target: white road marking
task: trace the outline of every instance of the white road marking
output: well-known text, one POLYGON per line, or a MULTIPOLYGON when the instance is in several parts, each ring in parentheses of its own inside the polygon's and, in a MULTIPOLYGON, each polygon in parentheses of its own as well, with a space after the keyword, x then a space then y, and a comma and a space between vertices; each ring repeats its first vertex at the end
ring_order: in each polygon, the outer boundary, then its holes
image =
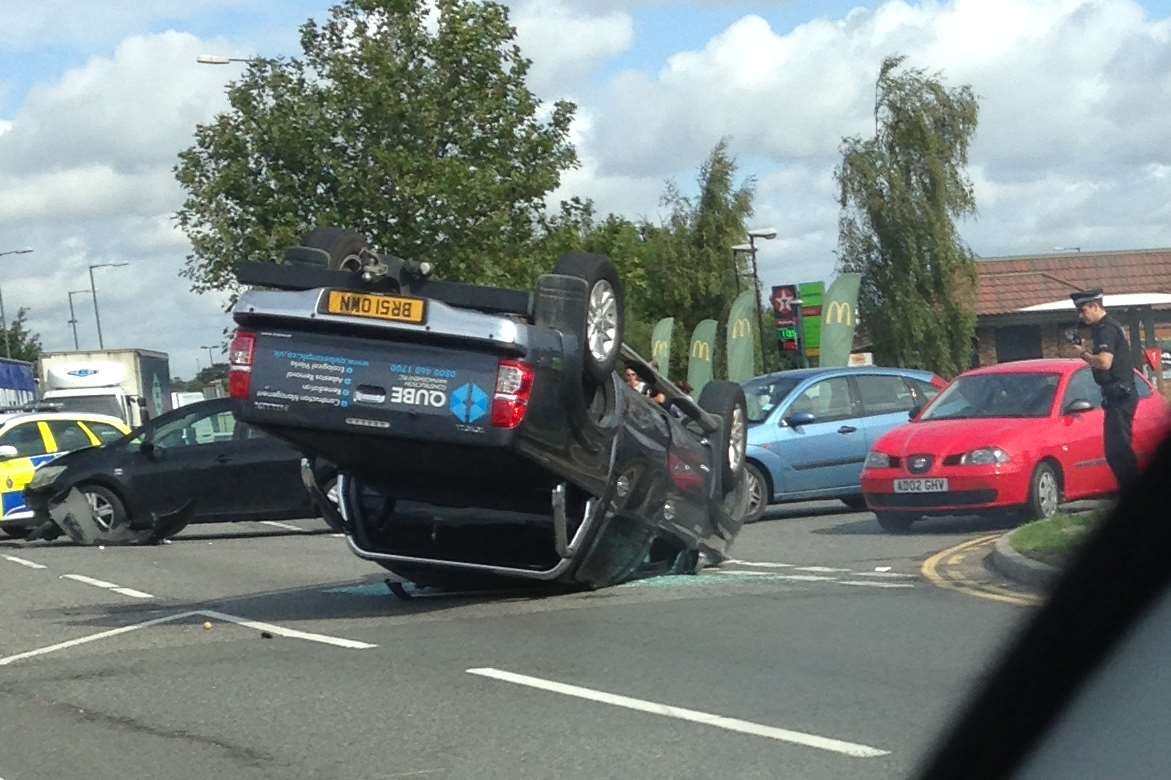
POLYGON ((47 567, 41 564, 15 556, 5 555, 3 557, 7 560, 26 567, 34 569, 46 569, 47 567))
POLYGON ((275 521, 257 521, 261 524, 293 531, 304 532, 305 529, 289 524, 275 521))
POLYGON ((491 668, 475 668, 466 670, 470 674, 625 708, 720 728, 735 732, 764 737, 859 758, 886 756, 890 751, 806 733, 773 727, 746 721, 614 694, 491 668))
POLYGON ((142 599, 149 599, 154 598, 153 595, 130 588, 123 587, 116 584, 78 574, 61 575, 60 579, 68 579, 115 592, 130 597, 142 599))
POLYGON ((853 576, 883 578, 898 578, 915 579, 918 575, 914 574, 890 572, 855 572, 853 576))
POLYGON ((130 588, 121 587, 111 588, 112 591, 129 597, 141 599, 149 599, 154 598, 152 594, 147 593, 130 588))
POLYGON ((756 562, 733 559, 729 559, 723 563, 729 564, 733 564, 745 566, 769 568, 792 568, 796 565, 794 564, 767 562, 756 562))
POLYGON ((838 584, 854 586, 859 586, 876 588, 897 589, 914 588, 914 584, 904 583, 878 582, 874 581, 858 581, 838 580, 838 584))
POLYGON ((833 577, 808 574, 796 575, 798 574, 782 574, 770 572, 740 571, 723 569, 721 570, 714 570, 710 573, 722 575, 767 577, 776 580, 783 580, 805 582, 836 582, 837 580, 833 577))
POLYGON ((57 651, 116 636, 147 627, 176 621, 188 617, 201 614, 197 612, 183 612, 180 613, 110 630, 7 657, 0 659, 0 666, 8 665, 17 661, 48 654, 57 651))
POLYGON ((213 611, 187 611, 154 619, 140 623, 122 627, 6 657, 0 659, 0 667, 22 660, 45 655, 61 650, 117 636, 143 628, 182 620, 189 617, 201 616, 233 623, 249 628, 291 638, 303 639, 350 649, 366 649, 378 647, 377 645, 318 634, 309 633, 213 611))
POLYGON ((302 639, 349 649, 368 649, 377 647, 377 645, 358 641, 286 628, 272 624, 252 620, 214 611, 203 611, 199 614, 251 628, 290 638, 302 639))
POLYGON ((796 571, 803 571, 821 573, 840 573, 851 572, 852 570, 848 569, 827 567, 823 566, 805 566, 793 568, 796 571))

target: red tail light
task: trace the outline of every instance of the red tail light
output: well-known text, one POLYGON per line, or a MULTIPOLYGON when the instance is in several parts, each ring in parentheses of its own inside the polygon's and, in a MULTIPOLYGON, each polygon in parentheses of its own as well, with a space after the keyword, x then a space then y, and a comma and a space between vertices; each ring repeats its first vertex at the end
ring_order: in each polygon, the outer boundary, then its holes
POLYGON ((255 351, 255 342, 256 338, 253 332, 241 330, 237 332, 230 345, 229 352, 229 361, 230 365, 228 379, 229 397, 238 400, 248 400, 250 394, 251 374, 255 351))
POLYGON ((520 425, 526 414, 533 387, 534 377, 534 369, 530 364, 517 360, 500 360, 496 387, 491 410, 491 418, 493 427, 512 429, 520 425))
POLYGON ((679 490, 685 492, 698 491, 702 492, 704 485, 704 476, 697 464, 692 464, 669 449, 668 454, 668 469, 672 481, 679 490))

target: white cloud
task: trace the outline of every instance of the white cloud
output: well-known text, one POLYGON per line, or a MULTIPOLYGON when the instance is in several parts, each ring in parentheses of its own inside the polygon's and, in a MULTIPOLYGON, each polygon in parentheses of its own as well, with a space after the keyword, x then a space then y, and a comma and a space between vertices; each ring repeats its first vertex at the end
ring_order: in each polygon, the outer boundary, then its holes
POLYGON ((600 14, 574 10, 571 3, 561 0, 530 0, 516 4, 512 11, 511 20, 517 30, 518 42, 524 55, 533 61, 530 77, 530 87, 539 94, 556 98, 569 93, 590 74, 590 69, 600 61, 626 51, 632 44, 634 37, 633 19, 628 13, 618 10, 608 11, 600 14))
POLYGON ((189 20, 205 14, 231 9, 238 11, 251 10, 264 5, 256 0, 151 0, 147 2, 80 2, 76 0, 39 0, 35 2, 9 2, 4 7, 4 24, 0 26, 0 50, 16 51, 38 49, 48 46, 76 46, 118 38, 147 28, 161 21, 189 20))
POLYGON ((613 193, 612 182, 630 179, 647 182, 674 177, 685 183, 720 137, 730 136, 745 173, 760 176, 757 202, 759 221, 778 224, 782 238, 762 245, 761 262, 767 272, 788 279, 826 277, 833 272, 838 216, 832 173, 842 136, 873 133, 874 79, 883 56, 902 52, 911 66, 942 70, 950 85, 971 84, 981 101, 981 118, 971 155, 980 219, 962 224, 963 234, 980 255, 1045 251, 1057 243, 1117 248, 1171 244, 1171 225, 1166 218, 1171 200, 1171 144, 1171 19, 1154 20, 1133 0, 958 0, 949 3, 888 1, 873 10, 857 9, 840 19, 815 19, 781 34, 762 17, 747 15, 714 35, 699 49, 676 52, 655 72, 629 71, 616 75, 596 104, 588 106, 593 120, 584 133, 581 155, 588 163, 572 182, 588 194, 591 181, 597 182, 600 207, 629 200, 630 190, 613 193))
MULTIPOLYGON (((126 38, 107 56, 94 57, 51 82, 35 85, 15 114, 0 124, 0 247, 33 246, 34 254, 4 258, 3 293, 10 316, 21 305, 30 309, 30 323, 48 350, 72 349, 66 291, 89 288, 89 264, 128 261, 129 267, 96 270, 103 335, 107 347, 139 346, 172 352, 172 371, 190 377, 197 357, 207 364, 199 344, 217 343, 230 318, 222 312, 223 295, 196 296, 178 275, 190 247, 171 219, 183 196, 170 171, 180 150, 191 144, 194 127, 225 105, 222 83, 233 75, 229 70, 196 65, 195 56, 202 51, 233 48, 222 41, 203 41, 187 33, 170 32, 126 38)), ((76 297, 82 346, 96 346, 96 332, 89 299, 76 297)))

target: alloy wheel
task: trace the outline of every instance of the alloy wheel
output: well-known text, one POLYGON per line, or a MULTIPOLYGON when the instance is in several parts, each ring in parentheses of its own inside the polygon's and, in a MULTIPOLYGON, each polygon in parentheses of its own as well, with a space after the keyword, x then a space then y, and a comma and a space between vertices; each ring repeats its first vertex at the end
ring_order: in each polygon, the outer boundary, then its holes
POLYGON ((587 340, 592 357, 600 363, 609 359, 617 345, 617 329, 618 319, 617 300, 613 289, 609 282, 603 279, 596 282, 591 290, 587 315, 587 340))

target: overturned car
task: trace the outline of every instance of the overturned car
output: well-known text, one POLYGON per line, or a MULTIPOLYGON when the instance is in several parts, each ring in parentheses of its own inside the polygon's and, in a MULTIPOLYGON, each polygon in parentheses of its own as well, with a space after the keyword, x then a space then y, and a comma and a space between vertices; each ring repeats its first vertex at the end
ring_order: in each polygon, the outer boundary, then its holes
POLYGON ((721 559, 741 527, 747 504, 744 470, 747 423, 743 391, 734 383, 711 382, 695 403, 623 344, 623 287, 613 264, 603 256, 575 252, 563 257, 532 293, 431 280, 429 266, 374 252, 358 234, 330 228, 314 230, 278 264, 243 263, 236 273, 247 289, 233 309, 238 328, 230 349, 229 387, 240 418, 292 443, 307 456, 303 474, 307 487, 321 498, 316 474, 321 462, 337 468, 338 511, 326 513, 357 555, 421 585, 443 586, 471 577, 512 577, 596 588, 646 574, 696 571, 704 559, 721 559), (615 370, 621 360, 658 390, 658 402, 626 385, 615 370))

